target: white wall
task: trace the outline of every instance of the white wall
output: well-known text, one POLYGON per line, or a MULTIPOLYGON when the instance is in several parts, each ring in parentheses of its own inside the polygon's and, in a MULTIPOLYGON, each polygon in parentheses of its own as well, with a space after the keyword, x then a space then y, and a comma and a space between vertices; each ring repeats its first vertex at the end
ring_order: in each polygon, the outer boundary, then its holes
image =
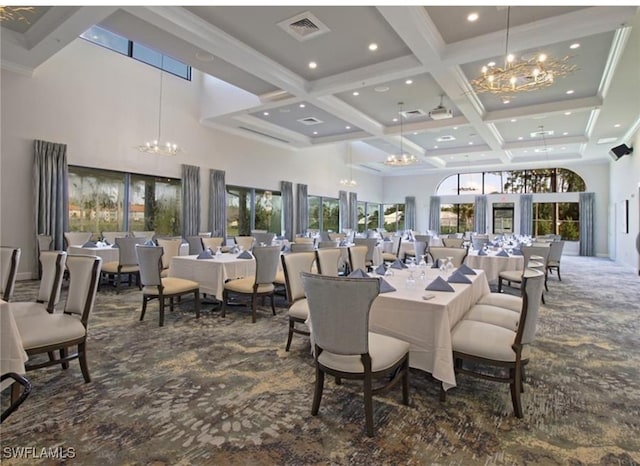
MULTIPOLYGON (((192 83, 165 73, 162 136, 180 143, 185 152, 173 158, 139 153, 134 147, 156 137, 160 71, 152 67, 82 40, 78 39, 39 68, 33 78, 1 70, 0 235, 0 244, 22 247, 20 278, 30 278, 35 262, 35 242, 32 175, 34 138, 68 144, 68 164, 180 178, 182 164, 200 166, 203 215, 200 228, 206 229, 209 168, 225 170, 227 184, 279 190, 281 180, 308 184, 309 194, 337 197, 340 186, 337 180, 348 176, 345 144, 327 145, 298 151, 277 148, 257 141, 210 129, 200 124, 202 75, 195 71, 192 83)), ((358 198, 373 202, 382 202, 382 178, 366 173, 354 172, 354 178, 359 181, 358 198)))
POLYGON ((611 225, 613 229, 611 240, 611 258, 622 264, 626 265, 640 271, 640 259, 635 247, 636 238, 640 231, 640 149, 640 131, 627 144, 634 147, 634 153, 624 156, 618 160, 610 162, 610 199, 611 225), (621 232, 621 210, 625 200, 629 200, 629 233, 621 232))

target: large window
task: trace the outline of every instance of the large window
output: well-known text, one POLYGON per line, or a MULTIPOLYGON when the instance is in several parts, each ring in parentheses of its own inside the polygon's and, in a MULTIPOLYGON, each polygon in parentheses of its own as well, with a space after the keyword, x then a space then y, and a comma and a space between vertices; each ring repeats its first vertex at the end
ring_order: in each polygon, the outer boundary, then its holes
POLYGON ((470 203, 465 203, 463 204, 445 204, 441 205, 440 218, 440 234, 463 233, 467 231, 473 231, 474 227, 474 204, 470 203))
POLYGON ((533 236, 540 236, 550 234, 561 235, 563 240, 574 241, 578 241, 580 228, 579 221, 579 204, 574 202, 567 202, 563 203, 533 203, 533 236))
POLYGON ((231 186, 227 186, 227 233, 228 237, 250 235, 252 230, 264 230, 281 235, 282 226, 281 221, 281 196, 279 192, 253 188, 231 186))
POLYGON ((374 230, 380 227, 379 222, 381 205, 377 203, 371 203, 362 201, 358 201, 358 223, 357 228, 358 232, 365 232, 370 229, 374 230))
POLYGON ((339 203, 338 199, 319 196, 308 196, 308 203, 309 215, 308 222, 310 230, 339 232, 339 203))
POLYGON ((69 166, 69 231, 92 231, 96 240, 103 231, 155 230, 158 235, 181 235, 181 180, 82 167, 69 166))
POLYGON ((437 188, 437 195, 484 194, 521 193, 577 192, 586 191, 584 180, 573 171, 561 168, 553 168, 551 169, 542 169, 496 172, 465 173, 452 175, 444 179, 437 188))
POLYGON ((390 232, 403 231, 404 229, 404 204, 385 204, 383 206, 384 218, 383 216, 384 221, 383 226, 386 231, 390 232))

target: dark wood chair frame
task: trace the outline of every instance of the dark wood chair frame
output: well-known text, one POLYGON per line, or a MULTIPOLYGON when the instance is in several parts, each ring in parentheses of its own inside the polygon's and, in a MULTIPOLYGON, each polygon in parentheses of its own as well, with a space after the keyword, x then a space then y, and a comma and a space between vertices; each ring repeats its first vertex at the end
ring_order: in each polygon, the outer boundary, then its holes
MULTIPOLYGON (((289 351, 292 340, 293 334, 297 334, 306 336, 310 336, 310 332, 297 327, 296 328, 296 324, 301 324, 306 326, 305 320, 289 315, 289 324, 287 341, 285 351, 289 351)), ((285 279, 285 285, 288 304, 292 305, 294 302, 290 292, 291 288, 290 280, 284 255, 281 255, 281 261, 284 273, 285 279)), ((316 264, 317 262, 317 254, 316 256, 316 264)))

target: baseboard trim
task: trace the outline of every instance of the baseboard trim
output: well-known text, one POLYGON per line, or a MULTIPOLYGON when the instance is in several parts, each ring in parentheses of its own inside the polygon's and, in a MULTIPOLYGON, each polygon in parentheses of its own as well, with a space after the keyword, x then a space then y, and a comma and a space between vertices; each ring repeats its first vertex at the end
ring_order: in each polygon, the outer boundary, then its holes
POLYGON ((37 275, 32 272, 21 272, 16 275, 16 280, 19 281, 29 280, 38 279, 37 275))

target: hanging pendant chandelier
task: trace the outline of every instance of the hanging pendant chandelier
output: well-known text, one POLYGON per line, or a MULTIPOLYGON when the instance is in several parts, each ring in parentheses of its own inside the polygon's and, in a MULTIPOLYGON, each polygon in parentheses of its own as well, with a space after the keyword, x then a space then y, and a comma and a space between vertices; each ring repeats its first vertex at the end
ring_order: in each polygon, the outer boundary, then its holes
POLYGON ((352 171, 353 171, 352 157, 351 152, 351 144, 349 141, 347 144, 348 153, 349 173, 349 179, 345 178, 340 180, 340 184, 345 187, 350 188, 355 188, 358 184, 356 180, 354 180, 352 171))
POLYGON ((415 164, 418 160, 413 154, 405 154, 403 150, 403 118, 402 111, 403 101, 398 103, 399 108, 400 128, 400 154, 395 154, 389 155, 383 164, 390 166, 399 167, 415 164))

